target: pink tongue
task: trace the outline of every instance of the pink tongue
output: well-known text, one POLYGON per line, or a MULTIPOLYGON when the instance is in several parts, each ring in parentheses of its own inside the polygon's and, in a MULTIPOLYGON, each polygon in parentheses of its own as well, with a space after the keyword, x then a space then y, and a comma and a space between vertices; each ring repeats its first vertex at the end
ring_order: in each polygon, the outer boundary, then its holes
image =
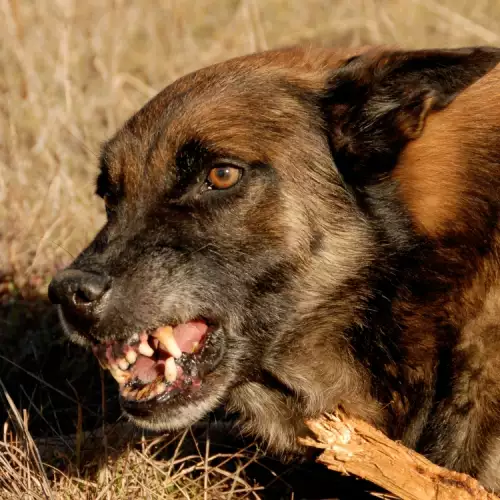
POLYGON ((191 353, 196 343, 199 343, 206 333, 208 328, 205 322, 197 321, 190 321, 190 322, 176 326, 173 330, 174 337, 180 349, 184 352, 191 353))
POLYGON ((137 377, 141 382, 146 383, 150 383, 154 381, 161 372, 161 368, 165 365, 161 365, 151 358, 144 356, 140 355, 134 365, 132 366, 131 371, 135 377, 137 377))

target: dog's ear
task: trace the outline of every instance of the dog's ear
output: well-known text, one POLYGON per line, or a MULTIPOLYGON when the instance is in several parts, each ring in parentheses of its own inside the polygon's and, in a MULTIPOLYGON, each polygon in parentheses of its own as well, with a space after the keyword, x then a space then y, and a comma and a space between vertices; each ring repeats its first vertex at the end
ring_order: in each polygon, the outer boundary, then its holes
POLYGON ((388 52, 373 51, 351 58, 333 74, 328 84, 326 97, 322 104, 335 162, 346 182, 357 189, 372 184, 387 175, 396 164, 400 152, 407 142, 420 136, 425 125, 425 119, 429 113, 444 108, 462 91, 494 67, 500 60, 500 49, 490 48, 471 48, 452 50, 392 51, 388 52))

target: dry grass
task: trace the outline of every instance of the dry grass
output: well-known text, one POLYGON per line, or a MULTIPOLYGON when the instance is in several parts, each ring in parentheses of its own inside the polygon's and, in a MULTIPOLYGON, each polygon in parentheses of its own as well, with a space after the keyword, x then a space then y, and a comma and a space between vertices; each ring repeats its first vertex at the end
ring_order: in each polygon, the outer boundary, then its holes
POLYGON ((258 498, 257 492, 263 490, 261 486, 251 484, 245 474, 245 469, 259 458, 258 451, 251 453, 244 449, 229 453, 210 453, 210 441, 206 439, 204 449, 200 449, 198 439, 191 442, 195 444, 192 454, 183 453, 188 430, 179 435, 140 439, 127 424, 105 428, 100 432, 85 433, 79 436, 65 436, 76 441, 78 449, 78 462, 82 459, 85 446, 88 452, 95 453, 105 439, 111 439, 122 448, 108 448, 101 458, 88 461, 92 471, 84 471, 79 464, 73 464, 74 469, 62 471, 49 465, 45 460, 52 454, 52 461, 59 454, 64 454, 59 440, 53 439, 37 446, 28 429, 26 412, 20 414, 9 395, 5 392, 15 430, 11 431, 8 424, 4 425, 3 439, 0 443, 2 450, 0 454, 0 480, 2 499, 84 498, 89 499, 114 498, 180 499, 203 498, 225 498, 238 497, 258 498), (161 459, 162 452, 173 443, 177 444, 166 461, 161 459), (131 447, 130 439, 135 436, 137 447, 131 447), (228 470, 227 463, 233 465, 233 470, 228 470))
POLYGON ((253 451, 210 454, 208 447, 188 457, 161 459, 154 452, 162 443, 130 439, 120 454, 108 453, 112 446, 106 425, 117 417, 114 397, 100 396, 110 380, 99 378, 96 363, 62 342, 58 326, 43 297, 48 277, 59 267, 64 266, 86 244, 103 220, 103 206, 92 196, 98 147, 124 120, 165 85, 185 73, 226 58, 254 51, 313 39, 336 44, 385 43, 419 47, 500 44, 500 5, 497 0, 307 0, 146 0, 140 1, 0 0, 0 331, 1 339, 0 376, 11 395, 9 427, 5 427, 0 454, 0 498, 220 498, 264 495, 241 468, 260 460, 253 451), (108 438, 98 459, 83 460, 85 429, 104 428, 100 440, 108 438), (29 432, 35 434, 38 447, 47 438, 40 456, 29 432), (16 418, 14 407, 22 409, 16 418))
POLYGON ((65 454, 58 438, 36 444, 28 429, 26 412, 21 415, 9 395, 5 392, 6 400, 10 407, 13 430, 6 423, 3 430, 3 438, 0 442, 0 485, 1 499, 83 498, 88 499, 115 498, 181 499, 204 498, 259 498, 257 493, 264 488, 250 482, 245 473, 247 467, 258 460, 259 454, 256 449, 252 454, 245 448, 229 453, 210 453, 210 440, 205 440, 204 449, 200 449, 199 440, 192 439, 193 453, 185 454, 187 431, 179 435, 149 438, 141 437, 126 424, 103 428, 100 432, 82 433, 78 436, 65 436, 76 442, 78 450, 77 462, 64 472, 47 464, 46 459, 55 459, 58 454, 65 454), (85 471, 81 466, 84 451, 94 454, 110 438, 118 448, 108 446, 101 458, 87 457, 87 465, 93 469, 85 471), (173 449, 166 460, 161 458, 164 450, 169 447, 173 449), (138 446, 130 446, 134 440, 138 446))
POLYGON ((101 206, 92 196, 97 154, 101 142, 112 134, 120 124, 165 85, 185 73, 226 58, 253 51, 313 38, 351 45, 362 43, 397 43, 407 46, 448 46, 500 42, 500 4, 495 0, 357 0, 333 2, 329 0, 149 0, 138 2, 119 0, 113 2, 64 0, 2 0, 0 15, 0 218, 2 222, 0 242, 0 269, 13 271, 19 279, 28 279, 30 275, 52 270, 55 264, 62 265, 86 243, 103 219, 101 206))

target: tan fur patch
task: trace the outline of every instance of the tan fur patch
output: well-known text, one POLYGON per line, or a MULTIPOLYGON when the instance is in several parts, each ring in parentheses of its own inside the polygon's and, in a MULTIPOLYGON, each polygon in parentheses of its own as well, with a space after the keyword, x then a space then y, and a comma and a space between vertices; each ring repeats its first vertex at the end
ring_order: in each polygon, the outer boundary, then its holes
POLYGON ((398 180, 403 198, 410 210, 416 224, 422 231, 432 236, 436 236, 452 227, 460 231, 468 229, 462 225, 463 211, 476 202, 467 191, 469 173, 472 161, 476 163, 474 171, 486 177, 492 175, 498 176, 498 172, 490 171, 487 164, 477 165, 477 159, 468 160, 480 147, 489 148, 488 142, 495 136, 489 131, 500 128, 500 100, 493 96, 500 96, 500 67, 497 67, 463 92, 445 109, 428 117, 422 134, 418 140, 410 142, 404 151, 393 175, 398 180))

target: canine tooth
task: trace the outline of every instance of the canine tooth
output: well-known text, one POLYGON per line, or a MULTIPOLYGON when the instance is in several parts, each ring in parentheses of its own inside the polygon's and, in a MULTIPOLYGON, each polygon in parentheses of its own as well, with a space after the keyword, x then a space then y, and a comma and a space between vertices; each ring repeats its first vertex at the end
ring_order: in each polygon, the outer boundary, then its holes
POLYGON ((137 359, 137 353, 132 349, 131 349, 126 353, 125 357, 129 364, 131 365, 135 363, 137 359))
POLYGON ((165 368, 164 375, 166 380, 171 383, 175 381, 177 377, 177 369, 174 358, 173 357, 169 357, 165 362, 165 368))
POLYGON ((200 342, 194 342, 192 349, 192 353, 196 352, 200 344, 198 343, 200 342))
POLYGON ((147 342, 141 342, 138 347, 138 349, 139 353, 147 357, 149 357, 153 356, 154 352, 154 351, 149 345, 147 342))
POLYGON ((179 358, 182 356, 182 352, 177 343, 173 335, 173 327, 169 326, 158 328, 154 334, 153 334, 161 343, 174 358, 179 358))
POLYGON ((129 364, 126 359, 122 358, 120 358, 117 362, 118 365, 121 370, 125 371, 129 368, 129 364))

